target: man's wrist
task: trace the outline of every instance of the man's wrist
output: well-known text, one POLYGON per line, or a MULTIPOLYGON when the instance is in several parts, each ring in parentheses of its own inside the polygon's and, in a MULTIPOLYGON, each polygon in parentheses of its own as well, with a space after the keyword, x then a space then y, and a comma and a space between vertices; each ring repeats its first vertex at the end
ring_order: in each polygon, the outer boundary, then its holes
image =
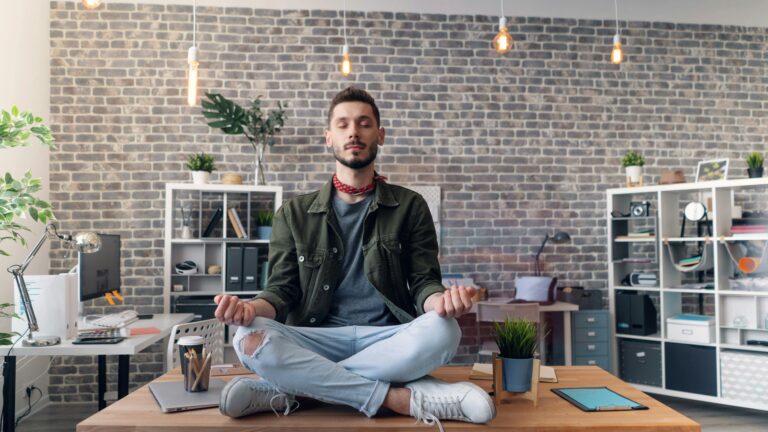
POLYGON ((425 313, 434 310, 434 305, 437 300, 437 298, 441 297, 443 294, 442 292, 437 292, 432 294, 427 297, 424 303, 424 307, 423 308, 425 313))

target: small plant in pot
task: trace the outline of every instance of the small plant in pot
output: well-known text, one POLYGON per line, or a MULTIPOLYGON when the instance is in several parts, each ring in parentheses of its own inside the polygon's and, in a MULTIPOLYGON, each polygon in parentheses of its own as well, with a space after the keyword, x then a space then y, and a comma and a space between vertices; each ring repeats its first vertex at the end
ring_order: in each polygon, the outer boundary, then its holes
POLYGON ((749 178, 759 178, 763 177, 764 167, 763 168, 764 161, 764 157, 761 153, 757 152, 752 152, 747 156, 746 161, 748 168, 748 174, 749 178))
POLYGON ((637 152, 631 150, 622 158, 622 165, 625 169, 628 187, 637 186, 643 186, 643 175, 642 168, 645 163, 644 157, 637 152))
POLYGON ((510 392, 525 392, 530 390, 534 356, 537 346, 537 324, 531 321, 523 319, 508 319, 503 322, 494 322, 494 336, 500 352, 504 390, 510 392))
POLYGON ((213 157, 203 152, 190 155, 186 163, 187 168, 192 171, 193 179, 193 183, 198 185, 207 184, 210 182, 210 173, 216 169, 213 157))
POLYGON ((256 215, 257 235, 259 239, 265 239, 267 240, 271 238, 272 230, 272 225, 274 214, 272 211, 268 210, 257 211, 256 215))

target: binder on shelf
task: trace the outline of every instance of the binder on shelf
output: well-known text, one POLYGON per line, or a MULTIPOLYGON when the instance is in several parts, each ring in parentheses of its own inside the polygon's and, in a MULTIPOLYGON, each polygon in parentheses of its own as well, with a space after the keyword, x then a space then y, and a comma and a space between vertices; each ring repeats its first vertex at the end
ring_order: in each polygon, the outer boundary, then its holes
POLYGON ((226 274, 225 291, 242 291, 243 288, 242 281, 243 248, 239 245, 227 246, 226 255, 226 274))
POLYGON ((244 229, 236 211, 234 208, 228 208, 228 217, 234 231, 238 238, 242 239, 246 238, 244 229))
POLYGON ((222 208, 220 207, 215 210, 215 211, 203 233, 202 237, 209 237, 213 231, 216 225, 222 216, 223 212, 222 208))
POLYGON ((258 257, 259 251, 258 247, 252 246, 247 246, 243 248, 242 279, 243 291, 255 291, 259 289, 258 278, 258 257))

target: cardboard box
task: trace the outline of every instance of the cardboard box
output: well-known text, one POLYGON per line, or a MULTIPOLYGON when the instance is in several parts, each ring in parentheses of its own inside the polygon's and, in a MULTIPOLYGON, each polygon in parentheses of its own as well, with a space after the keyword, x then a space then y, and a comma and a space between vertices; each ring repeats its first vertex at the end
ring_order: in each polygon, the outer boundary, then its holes
POLYGON ((686 342, 703 343, 713 343, 715 340, 715 334, 714 317, 691 314, 683 314, 667 318, 667 339, 686 342))

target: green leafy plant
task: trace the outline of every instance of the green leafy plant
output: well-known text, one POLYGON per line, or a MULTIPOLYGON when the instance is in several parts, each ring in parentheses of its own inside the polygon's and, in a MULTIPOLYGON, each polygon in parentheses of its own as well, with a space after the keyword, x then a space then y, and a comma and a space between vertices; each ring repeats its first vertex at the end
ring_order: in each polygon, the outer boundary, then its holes
POLYGON ((752 152, 747 156, 746 161, 749 169, 757 169, 763 167, 764 161, 764 157, 761 153, 757 152, 752 152))
MULTIPOLYGON (((28 215, 36 222, 46 223, 54 217, 50 204, 35 197, 35 193, 39 192, 42 186, 40 179, 33 178, 31 172, 27 171, 21 179, 14 179, 10 173, 6 173, 0 180, 0 245, 5 241, 11 241, 26 245, 22 232, 29 231, 27 227, 18 223, 16 218, 22 218, 28 215)), ((54 150, 54 139, 49 128, 43 124, 42 118, 34 116, 30 111, 21 111, 14 105, 10 111, 0 110, 0 149, 26 146, 30 137, 35 137, 43 144, 54 150)), ((0 255, 10 255, 0 248, 0 255)))
POLYGON ((274 216, 274 212, 269 210, 263 210, 256 213, 256 218, 257 226, 272 226, 274 216))
MULTIPOLYGON (((2 303, 0 306, 0 317, 5 318, 13 318, 22 319, 19 315, 13 312, 7 312, 5 309, 12 307, 14 305, 11 303, 2 303)), ((11 337, 20 335, 16 332, 12 332, 8 333, 4 332, 0 332, 0 345, 11 345, 13 341, 12 341, 11 337)))
POLYGON ((205 171, 209 173, 216 169, 213 157, 203 152, 189 155, 186 165, 187 168, 192 171, 205 171))
POLYGON ((257 160, 261 183, 266 184, 262 167, 262 161, 266 146, 272 146, 276 143, 275 136, 281 131, 286 119, 286 113, 281 102, 278 102, 278 108, 268 112, 262 110, 262 102, 260 96, 253 100, 248 108, 244 108, 220 94, 214 93, 205 93, 208 100, 202 99, 202 114, 208 121, 209 127, 221 129, 227 135, 244 135, 252 146, 257 155, 257 160))
POLYGON ((511 319, 507 318, 504 322, 494 322, 494 337, 500 351, 500 356, 504 358, 517 359, 522 359, 533 358, 535 352, 537 347, 537 324, 525 319, 511 319))
POLYGON ((640 154, 632 150, 631 150, 622 158, 622 166, 625 167, 634 166, 638 166, 642 167, 645 163, 644 157, 640 154))

